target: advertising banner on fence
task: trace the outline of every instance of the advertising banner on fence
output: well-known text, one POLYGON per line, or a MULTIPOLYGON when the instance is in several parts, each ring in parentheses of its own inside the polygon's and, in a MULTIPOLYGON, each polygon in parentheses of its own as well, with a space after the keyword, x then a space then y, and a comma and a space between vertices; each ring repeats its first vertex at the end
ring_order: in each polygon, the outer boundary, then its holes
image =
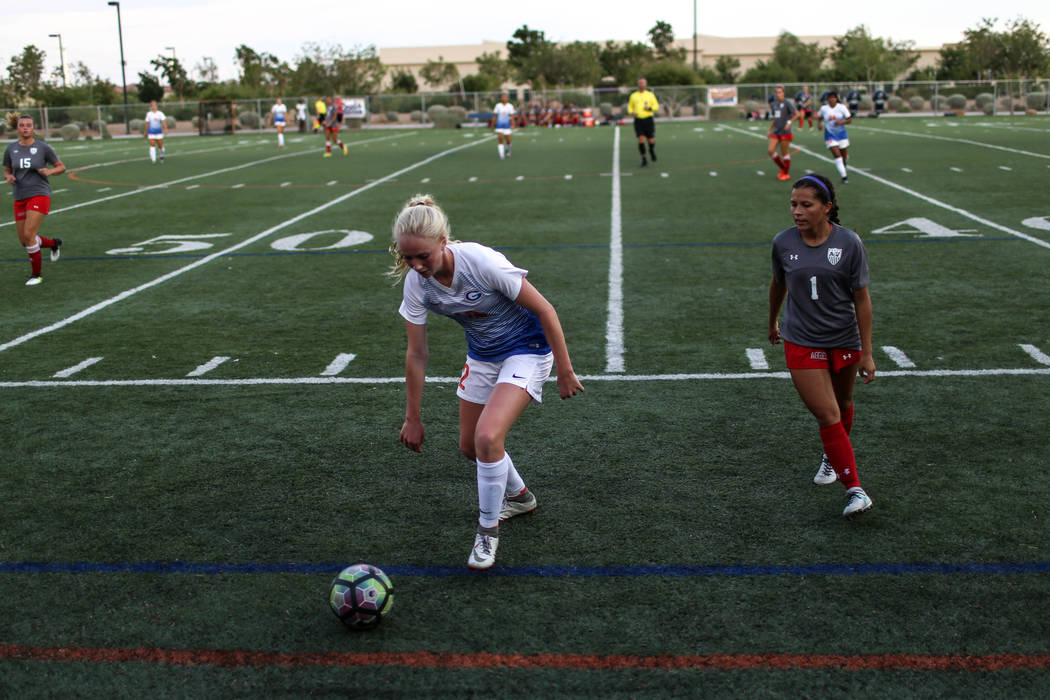
POLYGON ((737 86, 729 86, 727 87, 710 87, 708 92, 709 100, 709 105, 713 107, 718 106, 737 106, 737 86))
POLYGON ((343 110, 344 118, 351 119, 364 119, 367 115, 366 98, 345 98, 343 106, 343 110))

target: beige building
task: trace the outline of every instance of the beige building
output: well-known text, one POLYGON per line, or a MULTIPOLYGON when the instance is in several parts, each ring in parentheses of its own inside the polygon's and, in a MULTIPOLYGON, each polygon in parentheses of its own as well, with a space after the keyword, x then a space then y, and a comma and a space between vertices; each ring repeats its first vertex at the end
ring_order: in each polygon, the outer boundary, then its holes
MULTIPOLYGON (((389 86, 389 77, 394 70, 409 70, 414 75, 422 90, 434 90, 440 86, 427 85, 420 75, 420 69, 430 60, 442 60, 455 65, 461 77, 478 73, 477 58, 486 53, 497 53, 502 59, 507 57, 506 42, 487 40, 475 45, 455 45, 420 47, 395 47, 379 49, 379 58, 388 69, 384 87, 389 86)), ((777 37, 721 37, 705 35, 698 35, 696 43, 697 65, 713 68, 722 56, 734 56, 740 63, 740 73, 745 72, 761 60, 771 60, 777 37)), ((915 67, 922 68, 936 64, 941 47, 925 47, 914 49, 921 55, 915 67)), ((816 43, 823 48, 834 48, 835 36, 798 36, 803 43, 816 43)), ((687 60, 691 65, 693 58, 693 38, 675 40, 676 46, 686 51, 687 60)), ((519 87, 513 83, 506 83, 504 87, 519 87)))

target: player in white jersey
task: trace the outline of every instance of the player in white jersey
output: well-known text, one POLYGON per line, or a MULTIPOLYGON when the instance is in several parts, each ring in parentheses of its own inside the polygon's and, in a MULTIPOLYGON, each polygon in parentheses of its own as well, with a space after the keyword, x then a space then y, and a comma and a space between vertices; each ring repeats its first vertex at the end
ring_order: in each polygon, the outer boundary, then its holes
POLYGON ((852 117, 847 107, 838 102, 838 94, 832 90, 827 93, 827 103, 821 106, 818 115, 818 128, 823 128, 825 133, 825 141, 827 146, 834 158, 834 163, 843 183, 848 183, 846 164, 848 153, 849 142, 845 125, 852 122, 852 117))
POLYGON ((268 121, 276 127, 278 135, 278 147, 283 148, 285 144, 284 141, 284 131, 286 124, 286 118, 287 106, 283 104, 281 98, 276 98, 275 104, 272 106, 268 121))
POLYGON ((156 101, 151 101, 150 110, 145 116, 144 136, 148 139, 150 146, 149 152, 151 160, 154 164, 158 161, 158 148, 159 150, 159 160, 163 163, 165 155, 165 149, 163 140, 167 131, 166 117, 163 112, 159 111, 156 101))
POLYGON ((559 394, 564 400, 584 390, 573 370, 557 311, 526 278, 527 271, 511 264, 503 254, 477 243, 462 243, 451 239, 447 217, 429 195, 416 195, 403 207, 394 224, 392 252, 397 260, 389 275, 404 280, 403 300, 399 312, 406 321, 406 413, 399 440, 409 449, 420 452, 425 438, 420 409, 428 354, 426 325, 428 310, 451 318, 464 326, 468 347, 467 360, 458 384, 460 452, 475 462, 480 516, 467 566, 474 569, 486 569, 494 565, 501 521, 536 510, 536 498, 526 486, 504 446, 510 429, 531 402, 541 402, 543 385, 556 363, 559 394))
POLYGON ((874 380, 876 369, 872 352, 872 312, 867 255, 858 235, 840 225, 835 190, 829 179, 812 173, 794 182, 789 205, 795 225, 776 235, 772 248, 772 279, 769 290, 768 338, 772 344, 784 343, 787 366, 800 398, 818 422, 824 455, 813 481, 820 486, 840 482, 847 489, 844 516, 852 516, 871 508, 872 502, 860 484, 850 435, 854 417, 853 397, 856 375, 860 375, 866 385, 874 380), (786 297, 788 303, 781 322, 777 318, 786 297))
POLYGON ((501 101, 494 108, 494 115, 489 127, 494 129, 498 140, 498 151, 501 161, 510 155, 513 118, 517 113, 513 104, 509 103, 509 95, 506 91, 501 96, 501 101))

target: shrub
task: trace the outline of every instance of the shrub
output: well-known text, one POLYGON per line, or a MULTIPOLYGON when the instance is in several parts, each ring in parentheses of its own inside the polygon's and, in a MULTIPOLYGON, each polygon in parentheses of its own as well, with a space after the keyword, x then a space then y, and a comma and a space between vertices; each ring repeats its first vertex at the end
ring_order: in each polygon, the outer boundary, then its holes
POLYGON ((253 111, 246 111, 239 115, 238 119, 242 127, 250 129, 257 129, 260 125, 260 115, 253 111))
POLYGON ((898 96, 893 96, 888 99, 887 104, 889 110, 894 111, 899 111, 904 103, 904 99, 898 96))
POLYGON ((448 112, 458 121, 455 123, 463 123, 467 121, 468 113, 464 107, 456 105, 458 106, 448 107, 448 112))
POLYGON ((930 98, 931 109, 935 112, 940 112, 947 108, 947 98, 942 95, 935 95, 930 98))
POLYGON ((901 105, 899 109, 899 113, 910 113, 913 111, 909 103, 906 103, 901 105))
POLYGON ((102 139, 111 139, 113 138, 111 134, 105 121, 98 121, 94 126, 99 132, 102 139))
POLYGON ((1035 110, 1047 110, 1047 93, 1041 92, 1032 92, 1027 94, 1026 99, 1028 108, 1035 110))
POLYGON ((78 140, 80 136, 81 131, 78 125, 70 123, 72 124, 67 124, 61 127, 60 133, 63 140, 70 141, 78 140))
POLYGON ((165 123, 168 129, 171 130, 175 129, 176 125, 176 119, 171 116, 166 116, 165 123))
POLYGON ((994 115, 995 107, 994 100, 988 102, 984 102, 981 106, 981 109, 985 115, 990 116, 994 115))
POLYGON ((194 129, 198 129, 199 131, 200 125, 200 120, 199 116, 192 116, 190 120, 192 125, 194 129))
POLYGON ((761 112, 765 111, 766 107, 762 104, 756 101, 751 100, 744 102, 744 108, 745 112, 749 113, 756 112, 761 112))
POLYGON ((133 134, 140 135, 144 133, 145 127, 145 121, 141 119, 130 119, 130 129, 133 134))
POLYGON ((710 108, 709 118, 712 120, 723 120, 740 119, 746 117, 745 113, 741 108, 732 106, 716 106, 710 108))
POLYGON ((863 95, 860 100, 858 107, 859 110, 869 111, 874 108, 874 103, 871 97, 867 95, 863 95))
POLYGON ((599 112, 601 116, 607 118, 612 116, 614 109, 612 104, 607 102, 602 102, 599 106, 599 112))
POLYGON ((422 110, 413 110, 410 114, 410 120, 414 122, 423 123, 424 117, 422 110))
POLYGON ((391 123, 395 123, 399 122, 399 114, 395 111, 388 111, 385 115, 386 121, 391 123))
POLYGON ((981 93, 975 96, 975 101, 976 105, 979 109, 984 110, 986 104, 994 104, 995 99, 993 95, 989 93, 981 93))
POLYGON ((908 99, 908 105, 912 108, 908 111, 919 111, 925 108, 925 100, 921 96, 915 95, 908 99))
POLYGON ((947 103, 949 108, 957 111, 966 109, 968 100, 965 95, 956 93, 951 95, 947 98, 947 103))

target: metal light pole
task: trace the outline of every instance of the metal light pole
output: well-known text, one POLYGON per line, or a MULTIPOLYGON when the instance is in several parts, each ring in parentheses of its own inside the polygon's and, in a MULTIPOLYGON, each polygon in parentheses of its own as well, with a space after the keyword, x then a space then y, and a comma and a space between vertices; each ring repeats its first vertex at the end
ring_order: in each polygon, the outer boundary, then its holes
POLYGON ((63 90, 67 87, 66 73, 64 63, 64 54, 61 33, 57 33, 55 34, 49 34, 49 37, 54 38, 58 37, 60 49, 60 61, 63 84, 63 90))
MULTIPOLYGON (((177 63, 175 47, 171 46, 167 46, 164 50, 170 50, 172 54, 172 59, 173 63, 171 69, 174 73, 175 65, 177 63)), ((176 94, 177 98, 181 101, 181 95, 178 91, 176 94)))
POLYGON ((697 0, 694 0, 694 4, 693 49, 693 66, 694 72, 697 71, 697 55, 698 51, 697 46, 697 0))
POLYGON ((130 136, 130 122, 128 113, 127 92, 126 84, 124 52, 123 47, 120 11, 120 3, 116 0, 111 0, 106 4, 117 7, 118 23, 118 34, 120 45, 123 97, 125 122, 126 126, 126 133, 130 136))

